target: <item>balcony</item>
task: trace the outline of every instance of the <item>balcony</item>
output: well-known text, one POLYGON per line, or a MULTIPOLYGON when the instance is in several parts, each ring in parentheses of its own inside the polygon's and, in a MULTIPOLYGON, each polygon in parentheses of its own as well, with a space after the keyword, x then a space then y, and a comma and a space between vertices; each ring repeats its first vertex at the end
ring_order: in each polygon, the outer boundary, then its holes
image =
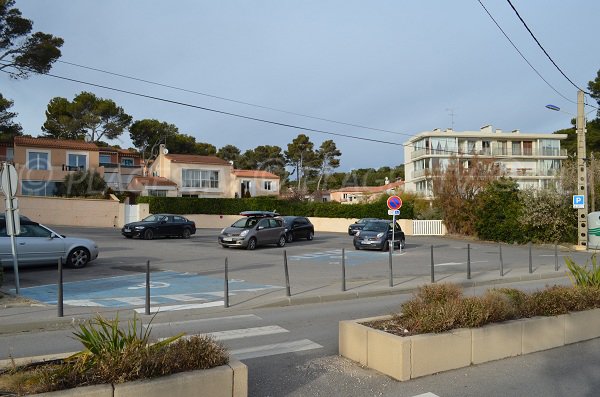
POLYGON ((75 166, 62 164, 62 171, 85 171, 85 166, 75 166))

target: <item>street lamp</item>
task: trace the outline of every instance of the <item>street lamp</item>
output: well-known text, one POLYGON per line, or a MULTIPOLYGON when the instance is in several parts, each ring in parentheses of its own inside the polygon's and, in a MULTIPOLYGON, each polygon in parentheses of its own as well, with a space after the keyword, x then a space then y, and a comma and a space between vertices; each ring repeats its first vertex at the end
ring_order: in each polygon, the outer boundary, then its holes
MULTIPOLYGON (((577 133, 577 195, 582 195, 584 198, 582 206, 578 208, 578 228, 577 249, 587 249, 588 235, 587 217, 588 199, 587 168, 585 158, 586 157, 585 126, 584 93, 582 90, 578 90, 577 101, 576 131, 577 133)), ((561 111, 559 107, 554 105, 546 105, 546 108, 556 111, 561 111)))

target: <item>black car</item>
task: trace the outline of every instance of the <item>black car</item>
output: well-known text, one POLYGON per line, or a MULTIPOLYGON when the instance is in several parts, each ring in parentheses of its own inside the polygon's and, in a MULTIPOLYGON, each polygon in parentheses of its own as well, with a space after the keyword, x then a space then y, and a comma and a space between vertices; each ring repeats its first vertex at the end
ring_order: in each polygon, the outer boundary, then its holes
POLYGON ((394 247, 405 248, 405 235, 401 228, 397 222, 394 224, 388 220, 373 220, 366 223, 362 229, 355 234, 353 241, 355 249, 378 249, 385 251, 389 249, 389 243, 392 239, 392 224, 394 228, 394 247))
POLYGON ((156 237, 169 236, 175 236, 184 238, 188 238, 196 232, 195 222, 189 220, 181 215, 165 214, 156 214, 145 217, 142 221, 129 223, 122 228, 121 233, 127 238, 139 237, 144 239, 151 240, 156 237))
POLYGON ((283 216, 281 218, 284 224, 285 230, 286 239, 288 243, 299 239, 304 238, 308 240, 313 240, 314 236, 314 227, 310 221, 310 220, 305 217, 299 216, 283 216))
POLYGON ((358 231, 362 229, 367 222, 374 220, 378 220, 378 218, 363 218, 348 226, 348 233, 349 235, 353 235, 358 231))

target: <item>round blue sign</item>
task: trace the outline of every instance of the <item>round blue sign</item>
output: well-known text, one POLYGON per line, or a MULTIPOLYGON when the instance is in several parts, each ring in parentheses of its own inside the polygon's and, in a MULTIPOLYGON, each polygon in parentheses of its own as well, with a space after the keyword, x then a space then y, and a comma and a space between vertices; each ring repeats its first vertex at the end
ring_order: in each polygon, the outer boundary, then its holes
POLYGON ((390 196, 387 201, 387 205, 389 209, 394 210, 400 209, 402 205, 402 200, 397 196, 390 196))

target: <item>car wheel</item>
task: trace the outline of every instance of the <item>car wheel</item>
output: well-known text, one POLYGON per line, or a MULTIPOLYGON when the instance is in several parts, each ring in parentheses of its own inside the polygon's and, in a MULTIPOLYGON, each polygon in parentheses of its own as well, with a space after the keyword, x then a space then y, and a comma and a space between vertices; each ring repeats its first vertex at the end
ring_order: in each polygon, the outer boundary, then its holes
POLYGON ((400 243, 400 245, 401 249, 405 249, 405 239, 402 239, 400 243))
POLYGON ((191 235, 191 230, 187 227, 183 229, 182 237, 185 239, 189 239, 191 235))
POLYGON ((382 246, 381 250, 384 251, 388 251, 389 249, 389 242, 387 241, 385 241, 382 246))
POLYGON ((247 250, 254 250, 256 248, 257 242, 256 238, 252 237, 249 241, 247 246, 247 250))
POLYGON ((286 239, 288 243, 294 242, 293 241, 293 235, 292 233, 288 233, 286 236, 286 239))
POLYGON ((70 267, 75 268, 81 268, 85 267, 90 260, 90 252, 86 248, 82 247, 77 247, 72 250, 68 255, 66 264, 70 267))
POLYGON ((314 237, 314 233, 312 231, 310 232, 309 232, 307 236, 307 240, 311 241, 311 239, 312 241, 314 237))
POLYGON ((355 247, 354 245, 355 250, 360 250, 360 247, 355 245, 355 247))
POLYGON ((286 237, 285 235, 281 235, 280 237, 277 245, 280 247, 284 247, 286 243, 286 237))
POLYGON ((147 229, 144 233, 144 239, 148 240, 152 240, 154 236, 154 232, 150 229, 147 229))
POLYGON ((125 236, 125 238, 130 239, 134 238, 132 237, 134 236, 125 236))
POLYGON ((229 246, 222 244, 221 243, 222 248, 229 248, 229 246))

